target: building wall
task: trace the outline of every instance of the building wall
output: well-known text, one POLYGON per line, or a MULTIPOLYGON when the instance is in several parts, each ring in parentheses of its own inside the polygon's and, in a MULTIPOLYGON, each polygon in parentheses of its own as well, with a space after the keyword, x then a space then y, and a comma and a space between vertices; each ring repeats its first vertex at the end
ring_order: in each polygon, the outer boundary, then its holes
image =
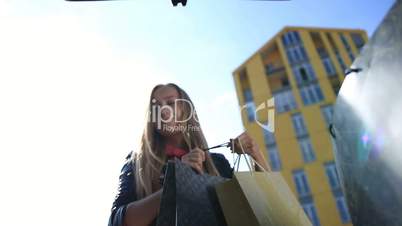
MULTIPOLYGON (((245 106, 241 113, 244 127, 256 140, 266 159, 276 171, 280 171, 310 217, 314 218, 314 210, 318 219, 312 219, 315 224, 331 226, 342 225, 351 225, 346 214, 342 223, 341 212, 343 195, 339 187, 330 185, 330 179, 333 171, 327 174, 326 165, 334 162, 331 139, 328 130, 328 124, 322 111, 322 107, 331 106, 335 101, 337 92, 344 78, 344 69, 350 66, 352 62, 351 54, 356 57, 362 44, 368 41, 366 32, 361 30, 292 27, 285 27, 235 71, 233 75, 240 106, 245 106), (263 130, 255 121, 267 122, 267 109, 259 111, 255 120, 249 113, 254 109, 275 95, 275 130, 273 134, 263 130), (298 170, 304 171, 310 192, 306 195, 302 195, 302 188, 297 189, 295 175, 301 175, 298 170), (297 135, 292 118, 299 113, 301 116, 308 134, 297 135), (317 92, 314 96, 317 101, 310 104, 305 104, 301 91, 304 90, 304 100, 307 101, 315 98, 305 98, 309 92, 308 87, 315 87, 310 90, 317 90, 317 85, 321 91, 321 95, 317 92), (306 152, 304 160, 300 142, 308 143, 309 139, 313 152, 306 152), (292 51, 295 47, 299 53, 297 58, 292 51), (295 45, 289 44, 290 40, 294 40, 295 45), (358 43, 353 42, 352 33, 358 43), (326 67, 322 61, 329 62, 326 67), (307 66, 300 68, 299 65, 308 65, 312 67, 307 66), (286 97, 293 96, 294 100, 286 97), (291 62, 289 55, 293 56, 291 62)), ((309 147, 302 150, 311 150, 309 147)), ((332 169, 330 164, 327 169, 332 169)))

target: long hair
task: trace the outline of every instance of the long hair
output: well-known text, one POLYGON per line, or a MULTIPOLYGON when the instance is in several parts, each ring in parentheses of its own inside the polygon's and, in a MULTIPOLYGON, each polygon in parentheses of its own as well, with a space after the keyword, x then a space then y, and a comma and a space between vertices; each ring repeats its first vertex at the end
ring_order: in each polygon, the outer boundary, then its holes
MULTIPOLYGON (((159 88, 164 86, 168 86, 176 89, 179 95, 179 98, 185 100, 189 104, 180 105, 183 118, 188 119, 184 121, 183 130, 181 130, 184 139, 189 150, 197 147, 204 150, 208 147, 206 140, 202 131, 192 102, 187 93, 177 85, 172 83, 169 83, 165 85, 158 85, 153 88, 151 92, 148 109, 147 110, 146 124, 141 138, 140 151, 132 155, 132 164, 134 164, 134 170, 137 198, 139 199, 148 196, 154 192, 154 184, 159 182, 159 178, 162 168, 166 161, 166 157, 164 149, 165 145, 165 139, 156 129, 151 119, 152 119, 156 116, 151 114, 155 114, 152 110, 154 92, 159 88)), ((206 159, 204 163, 206 172, 211 175, 218 176, 219 174, 208 151, 205 152, 206 159)))

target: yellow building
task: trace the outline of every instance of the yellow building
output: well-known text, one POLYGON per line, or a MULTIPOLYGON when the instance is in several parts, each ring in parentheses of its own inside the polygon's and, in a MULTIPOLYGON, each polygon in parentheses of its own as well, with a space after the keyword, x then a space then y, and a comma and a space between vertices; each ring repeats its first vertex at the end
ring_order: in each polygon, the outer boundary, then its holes
POLYGON ((281 172, 314 225, 328 226, 347 225, 352 225, 344 197, 341 191, 337 173, 335 167, 331 140, 328 129, 332 114, 332 107, 345 75, 345 71, 351 64, 361 48, 367 41, 367 33, 362 30, 297 27, 285 27, 235 71, 233 75, 240 106, 244 106, 242 110, 242 120, 245 128, 257 141, 273 170, 281 172), (274 96, 275 119, 273 124, 268 116, 272 110, 268 101, 274 96), (274 130, 264 128, 268 123, 274 130))

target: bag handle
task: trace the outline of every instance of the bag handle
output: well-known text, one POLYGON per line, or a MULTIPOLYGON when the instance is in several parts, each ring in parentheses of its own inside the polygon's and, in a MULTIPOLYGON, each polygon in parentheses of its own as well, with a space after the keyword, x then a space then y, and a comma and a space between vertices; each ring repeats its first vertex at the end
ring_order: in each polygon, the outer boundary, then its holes
MULTIPOLYGON (((247 158, 246 155, 245 151, 240 138, 239 137, 239 142, 242 154, 243 154, 246 161, 248 167, 252 175, 253 171, 251 167, 250 164, 250 163, 247 158)), ((263 172, 268 172, 265 168, 260 165, 252 156, 250 156, 251 162, 252 162, 262 169, 263 172)), ((236 172, 238 172, 238 170, 240 163, 240 158, 241 154, 238 154, 238 156, 234 164, 235 166, 237 163, 237 168, 236 172)), ((232 150, 234 150, 234 142, 232 142, 232 150)))

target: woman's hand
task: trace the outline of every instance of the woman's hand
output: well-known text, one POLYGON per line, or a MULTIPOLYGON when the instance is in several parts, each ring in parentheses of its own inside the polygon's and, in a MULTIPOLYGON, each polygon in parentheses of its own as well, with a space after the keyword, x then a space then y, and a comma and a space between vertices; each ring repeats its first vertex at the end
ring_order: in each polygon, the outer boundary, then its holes
POLYGON ((238 154, 243 154, 243 153, 244 150, 244 153, 249 155, 254 158, 255 158, 259 155, 261 155, 261 153, 259 150, 258 144, 256 142, 247 132, 243 132, 242 134, 235 138, 234 143, 234 149, 233 151, 238 154), (242 150, 241 145, 243 147, 243 151, 242 150), (240 141, 242 145, 239 144, 240 141))
MULTIPOLYGON (((267 171, 270 171, 270 168, 267 163, 262 153, 259 148, 258 144, 257 143, 247 132, 243 132, 242 134, 235 138, 234 143, 234 149, 233 151, 238 154, 243 154, 244 150, 244 153, 249 155, 260 165, 267 171), (242 151, 241 145, 243 149, 242 151)), ((258 168, 256 165, 256 170, 262 170, 259 166, 258 168)))
POLYGON ((182 155, 181 161, 189 165, 193 168, 199 173, 202 174, 204 170, 203 167, 203 163, 205 160, 205 152, 202 150, 198 148, 194 148, 196 149, 193 149, 188 153, 183 156, 182 155))

